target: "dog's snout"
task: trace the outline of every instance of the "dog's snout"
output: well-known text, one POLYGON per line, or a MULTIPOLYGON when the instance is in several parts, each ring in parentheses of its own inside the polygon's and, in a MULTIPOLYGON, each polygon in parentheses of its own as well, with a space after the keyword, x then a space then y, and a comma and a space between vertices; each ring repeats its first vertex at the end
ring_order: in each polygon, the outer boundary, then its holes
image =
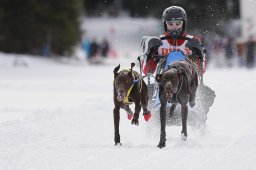
POLYGON ((125 91, 123 90, 118 90, 118 93, 121 94, 125 91))
POLYGON ((167 86, 166 87, 166 91, 171 91, 172 87, 169 85, 167 86))
POLYGON ((124 96, 125 95, 125 91, 122 89, 123 90, 119 90, 118 93, 120 95, 124 96))
POLYGON ((171 83, 167 83, 165 87, 165 90, 169 92, 172 91, 173 87, 173 86, 171 83))
POLYGON ((126 94, 124 89, 118 89, 118 93, 117 97, 118 101, 124 101, 126 94))

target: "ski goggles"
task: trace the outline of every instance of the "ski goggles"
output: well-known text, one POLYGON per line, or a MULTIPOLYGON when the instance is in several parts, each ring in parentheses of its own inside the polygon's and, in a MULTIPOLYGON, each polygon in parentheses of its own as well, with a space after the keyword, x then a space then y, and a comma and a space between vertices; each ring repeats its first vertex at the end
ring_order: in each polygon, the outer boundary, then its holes
POLYGON ((181 20, 174 20, 172 21, 166 21, 166 24, 169 25, 175 25, 173 24, 178 25, 182 25, 183 23, 183 21, 181 20))

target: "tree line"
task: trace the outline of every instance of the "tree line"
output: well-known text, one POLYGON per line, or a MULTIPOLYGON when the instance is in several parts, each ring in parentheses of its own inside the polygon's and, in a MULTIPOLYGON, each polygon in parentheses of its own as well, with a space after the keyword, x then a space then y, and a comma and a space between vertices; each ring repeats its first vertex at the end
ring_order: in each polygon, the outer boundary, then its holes
POLYGON ((22 0, 0 0, 0 51, 12 53, 19 53, 51 55, 66 55, 71 53, 74 46, 79 42, 81 37, 80 23, 79 19, 83 13, 89 16, 101 16, 102 14, 107 12, 111 17, 119 16, 121 12, 126 11, 132 17, 144 17, 151 16, 161 19, 161 16, 164 9, 172 5, 180 5, 186 9, 188 16, 188 21, 191 27, 198 27, 207 30, 211 29, 219 20, 231 17, 239 17, 239 0, 231 0, 227 1, 217 0, 175 0, 169 1, 147 0, 22 0))
POLYGON ((39 55, 44 54, 48 55, 50 54, 61 55, 72 52, 72 48, 79 40, 81 35, 79 17, 83 9, 83 0, 23 0, 25 1, 17 0, 0 0, 0 51, 12 53, 35 54, 39 55))

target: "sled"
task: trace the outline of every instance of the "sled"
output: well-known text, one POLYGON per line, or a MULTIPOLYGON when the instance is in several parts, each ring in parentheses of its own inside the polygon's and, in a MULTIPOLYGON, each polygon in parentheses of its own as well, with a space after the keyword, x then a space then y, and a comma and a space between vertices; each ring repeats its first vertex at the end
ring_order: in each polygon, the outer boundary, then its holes
MULTIPOLYGON (((155 75, 164 71, 171 62, 182 60, 189 62, 193 61, 187 59, 181 51, 175 51, 170 52, 167 57, 165 56, 152 56, 159 60, 156 70, 154 74, 152 74, 148 71, 146 75, 142 76, 146 79, 148 89, 149 103, 149 109, 152 113, 151 124, 156 125, 160 125, 160 101, 157 101, 158 93, 158 84, 155 80, 155 75)), ((194 127, 200 128, 205 127, 207 119, 207 115, 211 106, 213 105, 216 96, 214 91, 208 86, 204 85, 203 80, 203 71, 199 68, 203 68, 196 65, 194 65, 197 69, 199 82, 196 95, 196 103, 193 108, 189 107, 188 110, 188 117, 187 124, 194 127)), ((171 117, 168 111, 170 111, 171 103, 169 103, 166 108, 167 114, 167 125, 174 126, 181 126, 181 123, 180 106, 179 104, 171 117)), ((150 65, 147 66, 150 67, 150 65)))

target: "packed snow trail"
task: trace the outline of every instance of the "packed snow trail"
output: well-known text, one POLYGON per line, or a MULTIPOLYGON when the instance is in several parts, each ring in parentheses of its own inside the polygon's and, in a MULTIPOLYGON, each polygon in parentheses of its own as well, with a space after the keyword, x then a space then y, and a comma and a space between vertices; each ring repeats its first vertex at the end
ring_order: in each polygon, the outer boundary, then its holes
MULTIPOLYGON (((238 68, 217 70, 210 68, 205 75, 205 84, 216 91, 216 99, 208 114, 207 126, 204 135, 198 130, 188 127, 188 139, 185 143, 180 137, 181 127, 177 126, 167 127, 167 146, 163 149, 156 148, 159 141, 159 130, 151 133, 148 129, 149 123, 145 122, 141 113, 139 126, 133 126, 128 120, 125 112, 121 110, 120 131, 122 146, 114 147, 113 102, 113 69, 118 64, 116 60, 112 64, 92 66, 85 64, 65 64, 45 59, 27 57, 29 61, 29 67, 16 67, 12 66, 13 57, 1 54, 0 83, 0 169, 11 170, 43 170, 47 169, 60 170, 108 169, 112 170, 127 169, 146 169, 150 170, 161 169, 213 170, 218 169, 222 170, 230 169, 237 170, 254 169, 256 149, 255 114, 256 106, 254 100, 256 93, 255 87, 256 83, 256 70, 249 70, 238 68)), ((129 62, 122 62, 121 67, 129 67, 129 62)))

